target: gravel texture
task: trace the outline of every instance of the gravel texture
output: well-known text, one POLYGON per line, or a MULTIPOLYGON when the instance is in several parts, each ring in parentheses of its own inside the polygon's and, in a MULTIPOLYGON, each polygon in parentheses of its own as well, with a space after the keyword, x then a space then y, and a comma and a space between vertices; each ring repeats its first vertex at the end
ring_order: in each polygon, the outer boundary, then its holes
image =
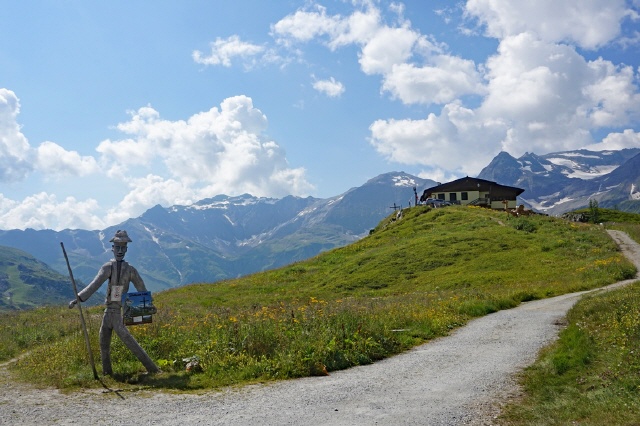
MULTIPOLYGON (((514 379, 516 373, 534 361, 539 350, 554 340, 563 324, 566 313, 583 293, 574 293, 553 298, 525 303, 516 308, 495 313, 475 320, 446 337, 434 340, 395 357, 374 364, 331 373, 325 377, 314 377, 200 394, 177 394, 146 390, 134 392, 94 390, 65 394, 53 389, 37 389, 24 384, 12 382, 4 364, 0 368, 0 424, 21 425, 75 424, 114 425, 411 425, 491 425, 505 401, 517 396, 519 391, 514 379)), ((640 268, 640 247, 622 232, 610 231, 611 235, 628 257, 640 268)), ((629 280, 608 287, 617 287, 635 281, 629 280)))

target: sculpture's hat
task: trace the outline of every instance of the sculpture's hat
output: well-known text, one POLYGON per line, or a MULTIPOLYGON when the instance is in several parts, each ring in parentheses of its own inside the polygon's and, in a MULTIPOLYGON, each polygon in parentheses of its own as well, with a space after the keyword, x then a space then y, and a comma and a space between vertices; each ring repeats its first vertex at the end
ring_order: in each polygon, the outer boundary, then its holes
POLYGON ((111 242, 121 244, 127 244, 128 242, 132 242, 132 241, 125 230, 117 230, 114 237, 109 241, 111 242))

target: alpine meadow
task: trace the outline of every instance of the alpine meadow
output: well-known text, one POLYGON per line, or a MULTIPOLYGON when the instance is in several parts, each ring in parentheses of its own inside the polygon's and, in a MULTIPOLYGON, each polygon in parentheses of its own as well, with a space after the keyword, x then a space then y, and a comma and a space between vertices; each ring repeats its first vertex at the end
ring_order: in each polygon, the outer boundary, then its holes
MULTIPOLYGON (((158 310, 153 323, 131 327, 132 333, 164 372, 150 377, 142 373, 138 362, 117 339, 113 343, 114 377, 103 380, 121 387, 167 389, 177 391, 193 391, 323 374, 387 358, 464 325, 471 319, 537 299, 599 287, 636 276, 636 267, 624 257, 606 231, 609 224, 578 223, 541 215, 514 217, 503 212, 475 207, 453 206, 442 208, 419 206, 404 210, 400 219, 394 214, 382 221, 366 238, 288 266, 222 282, 194 284, 156 293, 153 300, 158 310)), ((76 312, 63 305, 2 314, 0 330, 0 360, 17 359, 9 368, 17 379, 62 389, 99 388, 101 384, 93 378, 76 312)), ((102 308, 92 306, 85 311, 93 353, 98 353, 98 332, 102 308)), ((637 240, 637 215, 624 213, 625 230, 637 240)), ((619 212, 600 209, 600 220, 619 212)), ((638 310, 640 301, 635 297, 630 308, 638 310)), ((523 415, 511 412, 511 420, 519 421, 523 415)))

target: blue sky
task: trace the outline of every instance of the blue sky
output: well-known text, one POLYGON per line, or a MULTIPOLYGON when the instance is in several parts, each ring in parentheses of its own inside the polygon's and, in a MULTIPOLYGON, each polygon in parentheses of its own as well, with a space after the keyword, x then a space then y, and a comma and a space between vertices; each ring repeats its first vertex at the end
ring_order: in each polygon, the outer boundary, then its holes
POLYGON ((217 194, 280 197, 287 195, 326 197, 337 195, 382 173, 399 170, 440 181, 478 173, 501 150, 518 157, 526 152, 544 153, 588 147, 597 150, 640 147, 640 0, 543 0, 516 3, 509 0, 427 1, 302 0, 174 1, 125 1, 41 0, 26 2, 0 1, 0 229, 100 229, 139 215, 154 205, 188 204, 217 194))

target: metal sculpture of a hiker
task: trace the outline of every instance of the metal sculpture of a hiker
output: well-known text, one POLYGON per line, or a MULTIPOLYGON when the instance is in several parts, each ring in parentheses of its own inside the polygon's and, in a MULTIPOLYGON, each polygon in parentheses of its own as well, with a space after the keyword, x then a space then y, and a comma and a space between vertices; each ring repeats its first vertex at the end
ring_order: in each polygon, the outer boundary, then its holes
MULTIPOLYGON (((108 286, 106 294, 105 309, 99 334, 103 375, 113 375, 110 352, 111 336, 114 331, 122 341, 140 361, 149 373, 158 373, 160 370, 131 334, 123 323, 122 312, 122 295, 128 292, 129 284, 133 283, 138 292, 147 291, 144 283, 136 269, 123 260, 127 250, 127 243, 132 242, 125 230, 118 230, 110 241, 113 243, 112 248, 115 258, 102 266, 96 276, 88 286, 78 293, 78 299, 84 302, 108 280, 108 286)), ((77 302, 76 298, 69 303, 69 308, 73 308, 77 302)))

